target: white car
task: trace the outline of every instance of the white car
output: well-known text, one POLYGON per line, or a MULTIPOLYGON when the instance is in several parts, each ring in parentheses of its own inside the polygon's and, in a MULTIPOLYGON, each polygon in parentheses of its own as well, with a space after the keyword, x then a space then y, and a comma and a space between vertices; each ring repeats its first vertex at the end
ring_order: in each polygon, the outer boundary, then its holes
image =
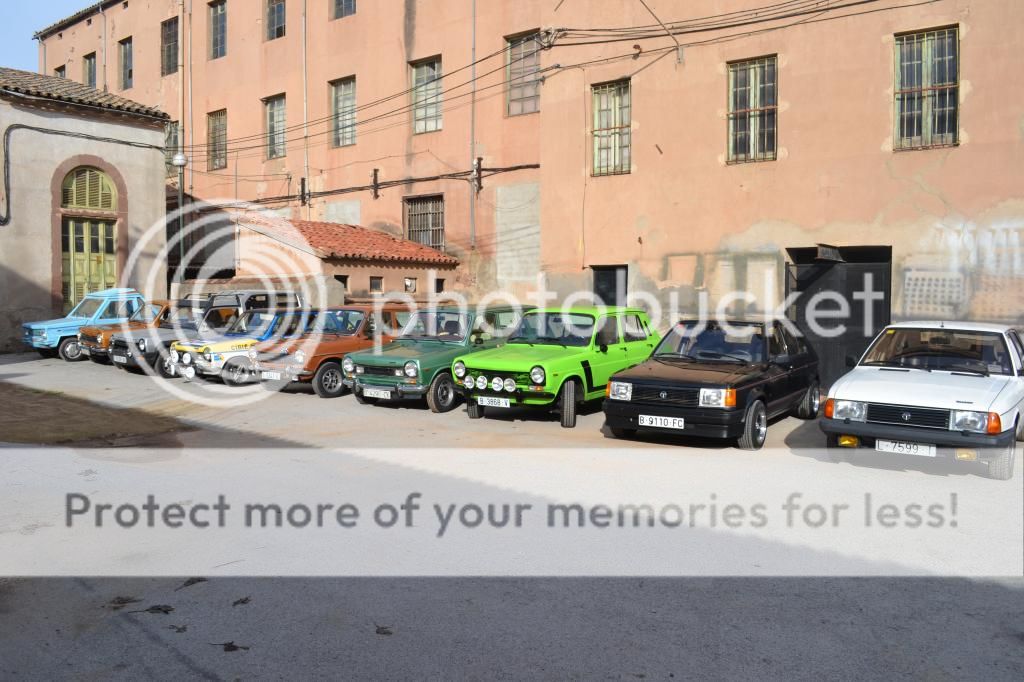
MULTIPOLYGON (((1024 437, 1024 346, 1016 330, 1004 325, 969 322, 909 322, 890 325, 877 336, 858 363, 853 357, 846 360, 854 368, 834 383, 828 393, 820 426, 826 435, 828 448, 870 448, 881 452, 928 457, 946 457, 961 461, 985 461, 991 478, 1008 481, 1012 476, 1017 441, 1024 437)), ((838 458, 841 450, 832 451, 838 458)))

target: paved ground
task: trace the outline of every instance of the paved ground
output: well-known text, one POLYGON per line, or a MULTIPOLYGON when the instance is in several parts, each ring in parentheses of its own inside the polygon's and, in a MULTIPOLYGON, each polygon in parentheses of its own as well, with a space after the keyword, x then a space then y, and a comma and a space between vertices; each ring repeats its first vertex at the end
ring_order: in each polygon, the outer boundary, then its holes
MULTIPOLYGON (((0 579, 0 677, 34 679, 69 675, 89 679, 390 678, 818 679, 823 678, 1021 679, 1024 674, 1024 579, 901 578, 214 578, 182 588, 183 577, 19 579, 0 579), (173 606, 171 613, 129 613, 156 605, 173 606), (117 598, 139 600, 117 609, 117 598)), ((467 448, 552 446, 595 449, 621 445, 603 432, 600 412, 583 415, 577 430, 562 430, 552 420, 525 414, 497 420, 469 421, 461 411, 433 416, 424 407, 361 407, 348 398, 325 402, 306 391, 291 391, 240 409, 197 408, 162 391, 150 380, 105 367, 17 355, 0 357, 0 381, 63 393, 61 399, 105 408, 112 423, 143 411, 179 420, 182 429, 158 436, 117 436, 94 445, 142 445, 174 451, 195 446, 231 449, 352 445, 408 449, 416 444, 467 448)), ((998 500, 1020 495, 1022 466, 1013 482, 991 482, 971 470, 938 463, 866 458, 836 465, 809 448, 821 444, 816 425, 787 419, 772 425, 768 445, 790 451, 766 457, 710 443, 637 442, 637 452, 668 453, 693 470, 732 481, 740 471, 755 482, 772 475, 833 486, 838 494, 854 486, 879 490, 949 488, 998 500)), ((626 475, 616 460, 600 460, 589 477, 626 475)), ((395 451, 391 461, 361 465, 383 478, 403 452, 395 451)), ((0 382, 0 410, 8 399, 0 382)), ((39 415, 42 430, 50 415, 39 415)))

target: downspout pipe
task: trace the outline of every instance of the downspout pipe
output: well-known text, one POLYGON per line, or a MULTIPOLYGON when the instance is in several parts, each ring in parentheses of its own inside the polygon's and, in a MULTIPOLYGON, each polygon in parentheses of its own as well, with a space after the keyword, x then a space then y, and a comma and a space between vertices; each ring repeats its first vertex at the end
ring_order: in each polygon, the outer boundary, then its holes
POLYGON ((102 19, 101 53, 102 55, 102 88, 104 92, 108 92, 107 57, 107 22, 106 15, 103 3, 99 3, 99 13, 102 19))
MULTIPOLYGON (((308 51, 307 28, 307 0, 303 0, 302 7, 301 39, 302 45, 302 72, 303 94, 303 128, 304 176, 306 184, 306 192, 309 192, 311 180, 310 175, 309 150, 308 123, 308 51)), ((311 202, 303 199, 301 203, 305 203, 305 217, 308 221, 311 217, 311 202)))
MULTIPOLYGON (((476 0, 471 0, 472 10, 471 49, 471 81, 472 85, 471 96, 470 127, 470 141, 469 146, 471 167, 476 161, 476 96, 477 92, 476 73, 476 39, 477 5, 476 0)), ((476 249, 476 205, 479 189, 475 177, 470 183, 470 202, 469 209, 470 213, 469 238, 471 251, 476 249)))

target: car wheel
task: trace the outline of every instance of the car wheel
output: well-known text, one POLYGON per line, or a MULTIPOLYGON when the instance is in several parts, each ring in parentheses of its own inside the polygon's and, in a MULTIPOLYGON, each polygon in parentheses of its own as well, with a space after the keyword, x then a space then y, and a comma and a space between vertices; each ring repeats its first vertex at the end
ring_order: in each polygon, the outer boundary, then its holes
POLYGON ((636 436, 638 430, 634 429, 631 429, 615 427, 609 427, 611 434, 618 439, 630 439, 636 436))
POLYGON ((1024 420, 1018 420, 1016 430, 1016 440, 1019 442, 1024 442, 1024 420))
POLYGON ((744 418, 743 433, 738 442, 740 448, 747 450, 757 450, 761 448, 766 440, 767 430, 767 413, 764 403, 760 400, 756 400, 748 406, 744 418))
POLYGON ((81 351, 81 348, 76 338, 66 338, 60 342, 58 349, 58 355, 64 360, 68 362, 77 362, 85 359, 81 351))
POLYGON ((324 398, 335 398, 343 395, 345 391, 345 387, 343 383, 343 374, 341 366, 336 362, 331 361, 324 363, 320 366, 315 374, 312 382, 314 390, 319 397, 324 398))
POLYGON ((176 376, 176 372, 168 356, 158 355, 154 364, 157 372, 160 377, 166 379, 174 378, 176 376))
POLYGON ((239 386, 245 384, 251 376, 250 368, 245 363, 236 361, 237 362, 229 362, 224 368, 221 373, 221 377, 224 383, 233 386, 239 386))
POLYGON ((363 392, 357 389, 353 389, 353 393, 357 402, 360 404, 369 405, 373 405, 377 403, 378 398, 371 398, 364 396, 363 392))
POLYGON ((1002 449, 997 456, 988 462, 988 477, 997 480, 1008 480, 1012 478, 1016 449, 1016 441, 1012 441, 1009 445, 1002 449))
POLYGON ((570 379, 563 384, 559 405, 561 416, 560 423, 563 428, 575 428, 577 419, 577 410, 576 383, 570 379))
POLYGON ((801 401, 797 411, 797 416, 801 419, 809 420, 817 417, 820 405, 820 387, 817 381, 811 383, 801 401))
POLYGON ((51 359, 58 357, 58 351, 54 349, 46 348, 41 348, 36 350, 42 358, 51 359))
POLYGON ((455 407, 457 400, 453 379, 450 374, 444 373, 439 373, 431 383, 426 396, 427 403, 432 412, 437 413, 444 413, 450 411, 455 407))
POLYGON ((481 419, 484 415, 484 408, 475 401, 471 401, 467 403, 467 414, 470 419, 481 419))

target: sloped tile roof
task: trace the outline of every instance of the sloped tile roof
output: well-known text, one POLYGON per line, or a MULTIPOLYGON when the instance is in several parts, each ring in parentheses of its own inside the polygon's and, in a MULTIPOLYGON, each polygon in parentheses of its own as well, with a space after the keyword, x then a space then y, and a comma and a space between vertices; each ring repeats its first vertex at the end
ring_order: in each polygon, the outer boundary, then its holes
POLYGON ((446 265, 454 266, 459 264, 458 259, 430 247, 377 230, 356 225, 248 215, 239 221, 291 240, 308 243, 322 258, 446 265))
POLYGON ((105 0, 102 2, 96 2, 36 32, 33 37, 36 38, 45 37, 59 30, 72 25, 91 15, 98 13, 101 8, 105 8, 116 4, 117 0, 105 0))
POLYGON ((113 94, 95 89, 69 79, 46 75, 4 67, 0 67, 0 93, 6 91, 73 104, 77 104, 163 119, 170 118, 160 110, 113 94))

